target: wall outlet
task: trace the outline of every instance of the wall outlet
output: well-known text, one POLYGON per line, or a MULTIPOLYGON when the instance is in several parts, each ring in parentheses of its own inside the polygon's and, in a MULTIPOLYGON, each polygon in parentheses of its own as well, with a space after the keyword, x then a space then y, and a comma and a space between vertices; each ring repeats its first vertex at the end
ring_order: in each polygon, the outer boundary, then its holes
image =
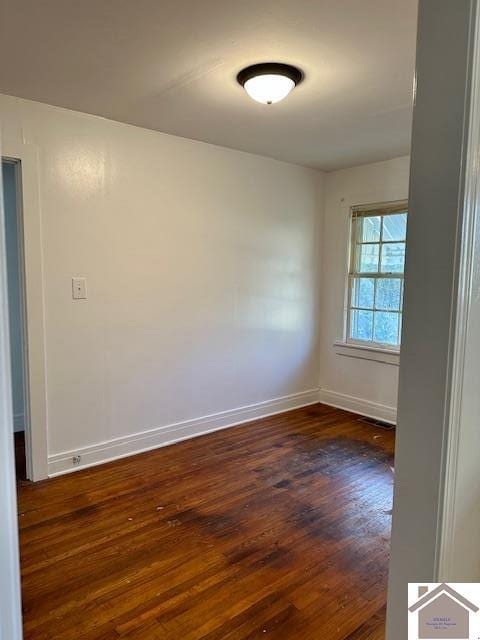
POLYGON ((81 456, 79 455, 74 455, 72 459, 74 465, 76 465, 80 464, 81 460, 81 456))
POLYGON ((86 277, 73 277, 72 280, 72 297, 74 300, 87 299, 87 292, 86 277))

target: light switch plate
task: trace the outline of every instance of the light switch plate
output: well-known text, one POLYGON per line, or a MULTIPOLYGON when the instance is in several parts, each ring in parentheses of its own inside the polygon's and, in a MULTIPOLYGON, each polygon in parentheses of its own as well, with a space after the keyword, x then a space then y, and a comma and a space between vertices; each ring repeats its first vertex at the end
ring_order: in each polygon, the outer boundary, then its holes
POLYGON ((87 299, 87 295, 86 278, 84 277, 73 277, 72 280, 72 298, 75 300, 87 299))

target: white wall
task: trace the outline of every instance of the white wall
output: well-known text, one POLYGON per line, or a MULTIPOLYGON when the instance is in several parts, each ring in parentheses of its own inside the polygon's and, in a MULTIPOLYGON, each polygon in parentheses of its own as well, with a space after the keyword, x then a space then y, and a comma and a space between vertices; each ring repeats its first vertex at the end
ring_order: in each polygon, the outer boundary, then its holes
POLYGON ((408 198, 409 157, 402 157, 391 160, 325 174, 324 186, 325 194, 324 221, 322 232, 322 267, 320 375, 321 397, 324 401, 349 409, 384 419, 395 419, 398 379, 398 365, 360 359, 338 354, 342 350, 333 346, 336 341, 344 339, 344 327, 346 280, 348 271, 349 231, 350 206, 399 200, 408 198))
POLYGON ((154 132, 32 102, 0 96, 0 112, 4 139, 18 146, 24 143, 37 151, 45 285, 46 369, 50 473, 71 469, 73 453, 82 453, 82 463, 88 464, 263 413, 315 401, 319 375, 318 346, 319 237, 322 175, 312 170, 256 156, 154 132), (71 276, 88 277, 88 301, 71 301, 71 276), (182 422, 225 411, 230 413, 191 423, 182 422), (252 405, 256 406, 236 413, 230 410, 252 405))
POLYGON ((24 431, 24 402, 22 316, 20 278, 19 245, 19 235, 17 215, 15 165, 11 163, 2 163, 3 190, 5 223, 6 249, 8 287, 11 371, 13 406, 13 425, 15 431, 24 431))

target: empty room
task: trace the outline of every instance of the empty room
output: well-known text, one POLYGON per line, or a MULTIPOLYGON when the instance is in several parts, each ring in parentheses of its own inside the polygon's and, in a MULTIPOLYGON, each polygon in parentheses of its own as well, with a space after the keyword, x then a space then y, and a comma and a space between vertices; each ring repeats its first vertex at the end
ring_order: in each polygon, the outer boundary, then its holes
POLYGON ((409 191, 418 0, 277 1, 66 0, 0 0, 0 95, 3 219, 9 331, 10 437, 15 458, 23 638, 27 640, 285 640, 384 640, 397 434, 397 405, 410 220, 409 191))

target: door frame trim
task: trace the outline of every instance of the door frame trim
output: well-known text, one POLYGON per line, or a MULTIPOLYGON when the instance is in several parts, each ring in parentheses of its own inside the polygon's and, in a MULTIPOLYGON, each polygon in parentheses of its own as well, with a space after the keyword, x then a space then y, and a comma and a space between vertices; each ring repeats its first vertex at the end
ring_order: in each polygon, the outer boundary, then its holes
POLYGON ((2 525, 0 529, 0 618, 0 637, 15 640, 22 640, 22 625, 18 533, 15 469, 12 422, 13 418, 11 383, 9 327, 5 246, 6 246, 3 201, 3 194, 0 189, 0 506, 2 513, 2 525))
POLYGON ((2 146, 2 158, 19 163, 21 170, 16 172, 17 184, 17 213, 20 225, 22 258, 24 328, 25 404, 27 476, 30 480, 37 481, 48 478, 47 402, 46 387, 46 350, 44 293, 45 289, 42 238, 42 225, 39 195, 38 172, 38 148, 29 144, 18 145, 7 142, 2 146))
POLYGON ((468 334, 471 321, 471 307, 476 295, 472 287, 475 274, 475 261, 478 257, 478 249, 476 245, 476 237, 480 223, 480 182, 478 177, 480 153, 480 44, 477 37, 480 32, 480 11, 476 1, 472 33, 471 86, 470 92, 468 129, 465 136, 464 175, 464 193, 460 206, 463 212, 461 228, 458 233, 458 278, 453 340, 451 349, 452 367, 450 386, 450 403, 443 457, 444 470, 442 503, 439 513, 438 531, 435 566, 435 577, 437 581, 448 580, 453 574, 455 531, 457 524, 456 496, 459 476, 460 441, 466 418, 463 411, 463 396, 468 334))

